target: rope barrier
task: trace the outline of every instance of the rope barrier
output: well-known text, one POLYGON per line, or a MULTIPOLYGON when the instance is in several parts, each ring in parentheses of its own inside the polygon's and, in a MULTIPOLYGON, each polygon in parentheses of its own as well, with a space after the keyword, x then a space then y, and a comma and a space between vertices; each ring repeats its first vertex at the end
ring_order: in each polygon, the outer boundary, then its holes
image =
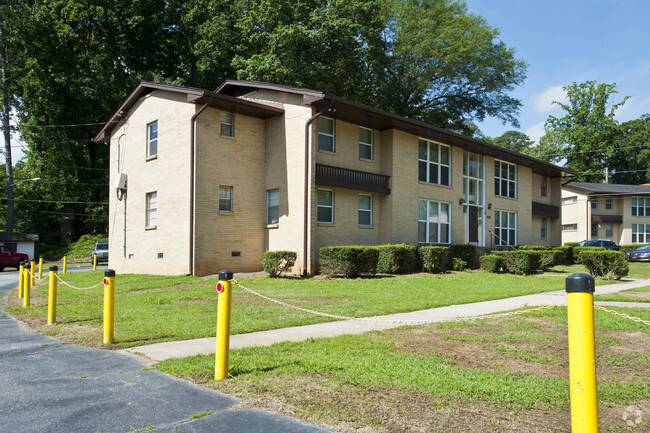
POLYGON ((96 288, 104 284, 103 283, 103 282, 91 287, 81 288, 75 287, 69 284, 60 278, 60 277, 57 272, 56 277, 60 282, 69 287, 76 290, 88 290, 96 288))
POLYGON ((344 316, 320 312, 296 306, 261 294, 251 289, 245 287, 235 280, 233 280, 234 284, 244 290, 250 293, 268 301, 279 305, 308 313, 325 317, 343 320, 350 320, 368 323, 382 323, 405 324, 415 324, 417 325, 435 323, 471 321, 489 318, 496 318, 520 315, 531 312, 549 309, 562 306, 560 305, 552 305, 539 307, 526 310, 505 313, 471 316, 460 317, 448 319, 422 320, 398 320, 384 319, 362 318, 344 316))
POLYGON ((616 312, 617 311, 610 310, 601 306, 594 306, 594 309, 596 309, 624 318, 643 324, 648 325, 650 326, 650 321, 644 320, 637 317, 629 316, 628 314, 616 312))
POLYGON ((43 280, 47 279, 45 277, 41 278, 38 277, 31 273, 32 272, 28 269, 25 269, 26 271, 33 279, 38 280, 43 280))

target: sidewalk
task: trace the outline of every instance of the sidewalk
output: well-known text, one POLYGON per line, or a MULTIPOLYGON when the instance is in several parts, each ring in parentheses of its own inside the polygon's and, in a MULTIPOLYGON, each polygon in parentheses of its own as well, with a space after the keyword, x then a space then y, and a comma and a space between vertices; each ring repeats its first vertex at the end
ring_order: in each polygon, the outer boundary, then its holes
MULTIPOLYGON (((437 308, 426 310, 367 318, 363 321, 353 320, 346 320, 242 334, 230 335, 230 348, 234 349, 255 346, 266 346, 285 341, 303 341, 310 338, 331 337, 348 334, 360 334, 368 331, 389 329, 410 324, 409 322, 426 321, 440 321, 463 317, 469 317, 497 313, 521 308, 550 305, 566 305, 566 291, 557 291, 539 294, 437 308)), ((215 353, 216 341, 214 337, 154 344, 124 349, 119 352, 134 354, 143 355, 152 364, 168 359, 203 354, 215 353)), ((621 283, 596 287, 596 295, 610 294, 633 288, 649 286, 650 280, 631 280, 621 283)), ((650 308, 650 303, 618 302, 595 302, 595 305, 644 308, 650 308)))

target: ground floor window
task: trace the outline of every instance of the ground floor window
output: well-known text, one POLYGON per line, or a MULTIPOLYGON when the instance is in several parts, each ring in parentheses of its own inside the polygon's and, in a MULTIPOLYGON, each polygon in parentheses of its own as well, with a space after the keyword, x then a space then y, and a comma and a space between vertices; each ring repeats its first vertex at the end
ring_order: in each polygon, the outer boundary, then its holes
POLYGON ((577 223, 573 223, 575 224, 563 224, 561 228, 563 232, 564 231, 573 231, 577 230, 577 223))
POLYGON ((267 224, 278 224, 279 220, 279 189, 274 189, 270 190, 267 190, 267 224))
POLYGON ((426 200, 419 200, 419 211, 418 222, 419 230, 418 241, 421 243, 441 243, 446 244, 450 243, 451 224, 450 223, 450 204, 448 203, 426 200))
POLYGON ((597 238, 598 236, 598 225, 596 224, 592 224, 591 229, 591 236, 597 238))
POLYGON ((504 245, 502 246, 508 245, 512 246, 516 245, 516 230, 517 216, 516 212, 501 210, 495 210, 495 233, 496 235, 495 244, 499 246, 504 245))
POLYGON ((632 243, 650 243, 650 224, 632 224, 632 243))
POLYGON ((611 224, 606 224, 606 237, 613 237, 613 225, 611 224))
POLYGON ((542 239, 546 239, 547 237, 547 224, 548 226, 547 220, 548 222, 547 218, 542 218, 541 221, 541 237, 542 239))
POLYGON ((152 228, 157 226, 157 192, 150 192, 146 194, 146 228, 152 228))
POLYGON ((229 212, 233 211, 233 186, 219 186, 219 211, 229 212))
POLYGON ((333 218, 334 212, 334 191, 326 189, 318 189, 317 217, 317 222, 320 223, 333 224, 334 222, 333 218))
POLYGON ((372 226, 372 195, 364 194, 359 194, 358 205, 358 224, 361 226, 372 226))

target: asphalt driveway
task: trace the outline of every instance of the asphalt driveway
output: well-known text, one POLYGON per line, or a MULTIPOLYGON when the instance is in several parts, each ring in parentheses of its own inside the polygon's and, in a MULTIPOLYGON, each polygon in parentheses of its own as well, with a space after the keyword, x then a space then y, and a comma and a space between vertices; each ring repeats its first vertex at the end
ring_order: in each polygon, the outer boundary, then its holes
MULTIPOLYGON (((67 345, 28 329, 6 314, 0 305, 0 432, 122 432, 145 431, 187 433, 192 432, 297 432, 313 433, 327 431, 291 418, 268 412, 240 408, 237 401, 224 395, 146 368, 139 360, 132 356, 120 353, 67 345), (192 420, 191 416, 212 411, 209 415, 192 420)), ((17 286, 17 272, 0 273, 0 293, 4 295, 17 286)))

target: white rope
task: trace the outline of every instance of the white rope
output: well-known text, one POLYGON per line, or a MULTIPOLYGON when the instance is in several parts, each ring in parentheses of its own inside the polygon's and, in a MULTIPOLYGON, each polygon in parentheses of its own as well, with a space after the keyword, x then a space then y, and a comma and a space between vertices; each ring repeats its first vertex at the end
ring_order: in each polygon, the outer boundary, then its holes
POLYGON ((75 287, 64 281, 59 277, 58 273, 55 273, 56 278, 62 283, 67 286, 73 289, 78 290, 88 290, 96 288, 104 284, 102 282, 94 286, 85 288, 81 288, 75 287))

